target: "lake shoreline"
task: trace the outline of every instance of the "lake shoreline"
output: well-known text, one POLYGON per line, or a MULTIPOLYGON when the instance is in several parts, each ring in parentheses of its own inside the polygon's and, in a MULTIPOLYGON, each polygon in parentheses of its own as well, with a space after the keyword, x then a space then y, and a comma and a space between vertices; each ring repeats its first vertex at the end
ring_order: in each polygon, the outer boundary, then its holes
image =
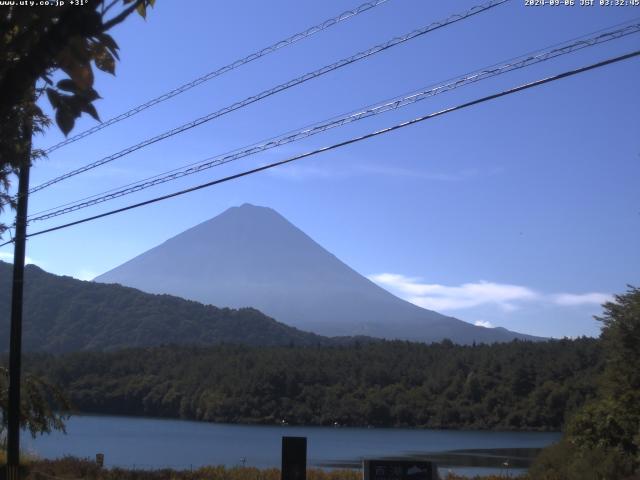
POLYGON ((191 422, 201 424, 260 427, 282 427, 337 428, 368 429, 380 429, 394 430, 398 429, 423 431, 432 430, 460 432, 533 433, 555 433, 560 434, 560 431, 549 428, 530 429, 488 428, 466 428, 399 425, 376 425, 342 424, 337 425, 327 424, 307 424, 268 422, 240 422, 236 423, 230 422, 219 422, 169 416, 161 416, 112 413, 108 413, 87 411, 75 411, 67 414, 71 417, 119 417, 135 419, 142 419, 162 421, 170 421, 191 422))
POLYGON ((97 453, 104 454, 106 467, 157 469, 171 468, 176 470, 214 465, 272 468, 280 466, 282 436, 306 436, 308 443, 307 463, 310 467, 331 470, 344 468, 359 469, 362 460, 374 458, 428 460, 434 461, 447 471, 481 474, 498 473, 505 461, 520 471, 525 471, 538 450, 555 442, 560 438, 560 433, 468 431, 378 428, 349 428, 219 424, 193 421, 98 415, 72 416, 67 422, 67 435, 57 432, 33 440, 26 434, 23 438, 24 451, 48 459, 62 458, 67 455, 84 458, 94 458, 97 453))

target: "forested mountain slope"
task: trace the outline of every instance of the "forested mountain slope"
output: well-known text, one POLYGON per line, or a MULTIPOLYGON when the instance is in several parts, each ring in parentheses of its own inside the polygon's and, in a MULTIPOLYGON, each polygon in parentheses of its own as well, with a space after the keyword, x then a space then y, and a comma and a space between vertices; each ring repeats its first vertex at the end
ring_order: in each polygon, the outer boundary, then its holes
MULTIPOLYGON (((148 294, 132 288, 82 281, 71 278, 50 274, 33 265, 27 265, 25 275, 23 341, 24 351, 65 352, 83 350, 111 350, 125 347, 150 346, 168 344, 186 344, 209 345, 226 342, 253 345, 313 345, 331 343, 329 339, 282 324, 252 308, 237 309, 217 308, 173 296, 148 294)), ((7 351, 8 345, 12 265, 0 261, 0 351, 7 351)))

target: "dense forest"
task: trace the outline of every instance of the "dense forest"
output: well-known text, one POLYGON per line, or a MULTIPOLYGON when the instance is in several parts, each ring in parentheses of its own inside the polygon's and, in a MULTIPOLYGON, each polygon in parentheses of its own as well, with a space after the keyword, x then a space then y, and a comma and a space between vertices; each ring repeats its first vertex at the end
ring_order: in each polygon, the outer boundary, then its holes
POLYGON ((458 346, 448 341, 429 345, 395 341, 363 344, 347 347, 255 347, 232 345, 208 347, 169 346, 101 353, 81 352, 58 356, 39 354, 28 357, 27 368, 59 385, 77 410, 83 412, 171 417, 220 422, 393 426, 446 428, 559 430, 567 416, 595 394, 595 379, 603 367, 599 340, 583 338, 575 340, 532 342, 515 341, 505 344, 458 346))
POLYGON ((537 480, 590 480, 615 479, 636 480, 640 478, 640 367, 640 288, 629 286, 627 292, 614 297, 616 301, 604 303, 602 316, 596 317, 602 324, 600 342, 603 369, 597 380, 596 395, 570 416, 563 427, 563 437, 559 442, 544 449, 529 472, 530 478, 537 480))
MULTIPOLYGON (((285 325, 252 308, 237 309, 219 308, 168 295, 154 295, 118 285, 81 281, 73 278, 50 274, 33 265, 28 265, 26 270, 23 340, 24 351, 42 351, 56 353, 83 350, 113 350, 125 347, 142 347, 165 344, 169 338, 173 343, 208 345, 225 342, 253 345, 311 345, 349 342, 350 338, 330 339, 285 325)), ((0 343, 3 350, 8 347, 9 313, 11 285, 11 265, 0 261, 0 343)))

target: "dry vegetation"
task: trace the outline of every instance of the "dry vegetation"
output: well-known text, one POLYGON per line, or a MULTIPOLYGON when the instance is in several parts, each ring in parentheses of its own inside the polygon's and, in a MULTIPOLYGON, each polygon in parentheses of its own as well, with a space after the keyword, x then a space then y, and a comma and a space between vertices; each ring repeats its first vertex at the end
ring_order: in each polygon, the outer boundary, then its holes
MULTIPOLYGON (((252 467, 238 467, 228 468, 221 466, 214 466, 204 467, 192 470, 173 470, 169 469, 153 470, 140 470, 113 468, 100 468, 94 461, 70 457, 66 457, 58 460, 30 460, 26 462, 26 480, 171 480, 280 480, 280 470, 275 468, 265 469, 260 469, 252 467)), ((308 469, 307 474, 307 480, 361 480, 362 476, 361 472, 356 470, 337 470, 327 471, 319 469, 308 469)), ((450 474, 442 480, 469 480, 469 478, 450 474)), ((475 480, 499 480, 505 477, 493 476, 475 477, 475 480)))

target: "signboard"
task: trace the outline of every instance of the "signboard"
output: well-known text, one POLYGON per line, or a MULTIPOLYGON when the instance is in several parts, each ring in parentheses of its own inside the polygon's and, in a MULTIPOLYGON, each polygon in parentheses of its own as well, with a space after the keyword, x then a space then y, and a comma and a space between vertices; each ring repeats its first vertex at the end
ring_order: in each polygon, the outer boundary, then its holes
POLYGON ((306 437, 282 437, 282 452, 281 475, 281 480, 306 480, 307 446, 307 441, 306 437))
POLYGON ((374 460, 365 460, 363 463, 363 480, 438 480, 437 467, 433 462, 419 461, 374 460))

